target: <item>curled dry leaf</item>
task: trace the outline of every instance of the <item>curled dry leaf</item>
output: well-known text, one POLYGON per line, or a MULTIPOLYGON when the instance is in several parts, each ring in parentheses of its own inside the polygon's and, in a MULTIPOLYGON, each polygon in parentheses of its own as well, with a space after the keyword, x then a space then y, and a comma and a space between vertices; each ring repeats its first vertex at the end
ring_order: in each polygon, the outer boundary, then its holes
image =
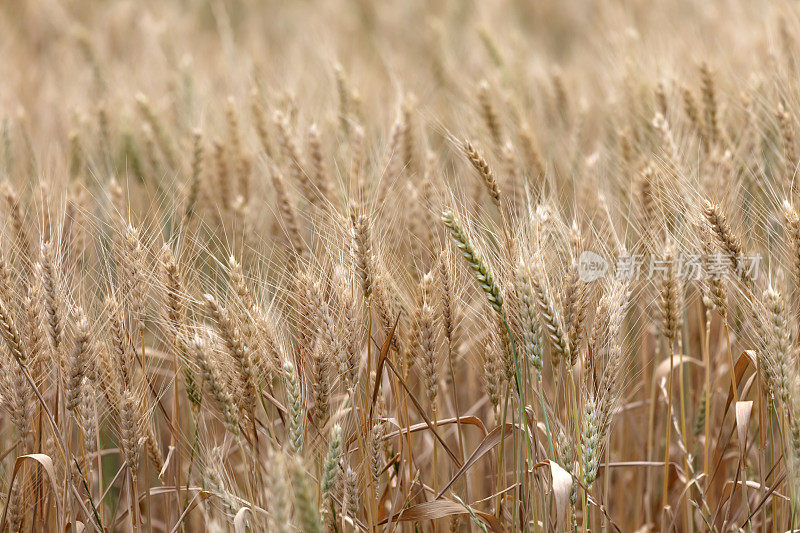
POLYGON ((21 456, 16 459, 14 466, 10 484, 7 495, 3 513, 2 523, 5 524, 8 508, 8 503, 11 499, 7 496, 10 495, 18 472, 23 463, 27 461, 33 461, 39 464, 45 471, 53 494, 57 512, 57 516, 61 516, 60 512, 61 504, 57 489, 57 479, 54 464, 52 459, 49 455, 40 453, 34 453, 21 456))
MULTIPOLYGON (((424 522, 456 515, 469 515, 468 511, 463 505, 451 500, 442 499, 438 499, 433 501, 420 503, 409 507, 391 517, 391 521, 424 522)), ((503 531, 502 524, 494 515, 472 509, 473 513, 480 518, 494 531, 499 533, 503 531)), ((389 522, 389 518, 385 518, 379 524, 380 526, 389 522)))
POLYGON ((747 441, 747 436, 751 418, 753 406, 753 401, 737 401, 735 408, 737 431, 741 452, 743 458, 746 451, 747 441))
POLYGON ((247 516, 248 514, 252 515, 250 508, 245 506, 238 510, 234 518, 234 529, 235 533, 245 533, 247 528, 247 516))
MULTIPOLYGON (((654 379, 657 384, 660 380, 666 378, 667 375, 670 369, 670 360, 668 357, 658 365, 654 373, 654 379)), ((704 365, 702 361, 698 359, 684 356, 682 360, 683 365, 693 364, 701 367, 704 365)), ((674 355, 674 364, 673 371, 678 369, 681 364, 681 360, 680 355, 674 355)))
POLYGON ((552 483, 552 488, 555 500, 556 508, 556 526, 563 524, 567 509, 573 485, 572 475, 554 461, 549 461, 552 483))

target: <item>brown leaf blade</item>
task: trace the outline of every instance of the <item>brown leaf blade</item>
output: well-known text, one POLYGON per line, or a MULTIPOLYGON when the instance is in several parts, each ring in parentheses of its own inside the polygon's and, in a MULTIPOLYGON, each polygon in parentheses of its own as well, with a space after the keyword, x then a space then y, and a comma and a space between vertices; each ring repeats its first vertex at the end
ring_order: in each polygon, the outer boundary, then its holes
POLYGON ((500 443, 502 434, 503 440, 512 434, 515 428, 514 424, 506 424, 504 433, 502 426, 498 426, 491 430, 482 441, 460 469, 456 473, 453 477, 437 495, 437 499, 441 498, 443 494, 483 456, 500 443))

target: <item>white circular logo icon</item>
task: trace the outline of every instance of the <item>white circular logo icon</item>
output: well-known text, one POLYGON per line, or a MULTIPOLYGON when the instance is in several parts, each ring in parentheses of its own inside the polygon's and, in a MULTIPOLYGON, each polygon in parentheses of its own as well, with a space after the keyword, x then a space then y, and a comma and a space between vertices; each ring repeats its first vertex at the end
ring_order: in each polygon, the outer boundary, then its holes
POLYGON ((592 282, 605 276, 608 270, 608 263, 605 258, 594 252, 590 251, 583 251, 579 258, 578 269, 579 279, 584 282, 592 282))

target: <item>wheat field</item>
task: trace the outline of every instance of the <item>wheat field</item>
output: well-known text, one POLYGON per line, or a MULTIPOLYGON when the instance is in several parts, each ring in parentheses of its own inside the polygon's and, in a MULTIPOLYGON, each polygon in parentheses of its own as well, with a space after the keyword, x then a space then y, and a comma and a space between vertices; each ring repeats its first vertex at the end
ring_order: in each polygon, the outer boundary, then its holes
POLYGON ((800 136, 800 8, 796 2, 755 0, 476 1, 41 0, 0 2, 0 531, 243 532, 800 531, 800 136))

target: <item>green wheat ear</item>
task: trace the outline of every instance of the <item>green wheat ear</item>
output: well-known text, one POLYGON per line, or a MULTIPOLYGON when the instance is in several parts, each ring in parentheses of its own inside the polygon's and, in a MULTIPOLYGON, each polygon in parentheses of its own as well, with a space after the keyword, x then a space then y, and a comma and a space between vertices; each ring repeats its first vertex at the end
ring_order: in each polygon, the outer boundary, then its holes
POLYGON ((501 315, 504 315, 503 306, 503 300, 499 288, 494 282, 494 278, 491 272, 471 243, 465 231, 455 216, 452 210, 447 210, 442 215, 442 220, 450 232, 451 236, 464 257, 467 261, 477 280, 494 310, 501 315))

